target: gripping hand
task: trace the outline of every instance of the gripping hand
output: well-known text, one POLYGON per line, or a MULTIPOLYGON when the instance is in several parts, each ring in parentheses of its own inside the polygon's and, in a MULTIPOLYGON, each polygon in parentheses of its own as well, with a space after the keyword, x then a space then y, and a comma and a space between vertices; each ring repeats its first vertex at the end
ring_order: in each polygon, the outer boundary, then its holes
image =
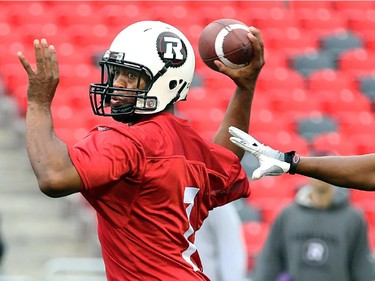
POLYGON ((265 176, 278 176, 284 174, 288 172, 294 174, 299 161, 299 156, 293 151, 287 153, 283 153, 268 146, 263 145, 250 135, 235 127, 231 126, 229 129, 230 134, 234 137, 230 138, 231 142, 254 155, 258 159, 260 166, 253 172, 252 179, 256 180, 261 178, 265 176))

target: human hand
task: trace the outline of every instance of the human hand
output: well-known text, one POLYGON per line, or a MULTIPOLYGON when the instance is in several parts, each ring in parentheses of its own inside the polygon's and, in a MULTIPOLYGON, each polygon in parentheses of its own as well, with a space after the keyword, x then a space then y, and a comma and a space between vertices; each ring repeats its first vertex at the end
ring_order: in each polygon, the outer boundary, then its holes
POLYGON ((230 68, 224 65, 221 61, 217 60, 214 62, 219 69, 220 72, 226 75, 232 79, 237 86, 242 90, 249 91, 254 91, 255 83, 261 70, 265 63, 264 56, 264 45, 262 35, 260 30, 256 28, 251 26, 249 29, 248 38, 252 45, 253 54, 252 58, 250 62, 247 66, 240 68, 236 69, 230 68))
POLYGON ((22 53, 18 51, 17 55, 28 76, 28 88, 27 92, 28 102, 34 102, 39 105, 50 106, 59 82, 59 74, 58 63, 56 53, 53 45, 48 45, 46 39, 41 39, 41 41, 34 39, 34 48, 36 60, 36 67, 34 70, 28 61, 22 53))
POLYGON ((263 145, 250 135, 235 127, 229 127, 229 132, 232 136, 230 138, 231 142, 254 155, 258 159, 260 166, 253 172, 252 179, 256 180, 261 178, 265 176, 278 176, 284 174, 288 172, 294 175, 294 173, 299 161, 299 157, 294 151, 286 153, 283 153, 268 146, 263 145))

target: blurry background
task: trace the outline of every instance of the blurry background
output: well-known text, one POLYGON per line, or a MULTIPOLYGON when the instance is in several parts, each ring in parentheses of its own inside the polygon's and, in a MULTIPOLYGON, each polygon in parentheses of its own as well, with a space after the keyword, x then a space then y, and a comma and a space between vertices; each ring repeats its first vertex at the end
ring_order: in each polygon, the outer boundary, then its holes
MULTIPOLYGON (((259 78, 252 112, 250 132, 263 142, 283 151, 295 150, 304 155, 311 146, 326 147, 343 155, 374 152, 375 44, 375 1, 288 1, 279 1, 104 1, 0 1, 0 201, 1 231, 6 248, 1 268, 4 280, 57 280, 57 272, 74 268, 100 268, 100 261, 85 258, 99 258, 100 254, 95 231, 95 219, 91 210, 78 195, 62 199, 50 199, 40 193, 30 166, 24 144, 24 115, 26 108, 26 93, 27 77, 15 54, 20 50, 34 63, 33 39, 45 38, 56 48, 59 61, 61 80, 53 105, 54 120, 57 134, 70 145, 78 140, 95 124, 106 119, 93 116, 89 102, 88 84, 101 81, 97 61, 118 32, 131 23, 142 20, 162 20, 175 26, 185 33, 195 48, 197 57, 194 84, 186 103, 180 103, 177 107, 180 115, 191 119, 193 125, 204 137, 211 138, 218 127, 234 88, 229 79, 205 66, 198 56, 197 44, 201 30, 213 20, 221 18, 234 18, 261 29, 265 42, 266 64, 259 78)), ((243 221, 249 257, 249 272, 267 234, 270 223, 281 208, 292 200, 296 191, 307 180, 301 177, 285 175, 279 178, 268 178, 252 183, 253 194, 245 203, 260 211, 261 219, 243 221)), ((373 194, 351 190, 351 201, 366 214, 370 228, 369 233, 373 249, 375 249, 375 203, 373 194)), ((258 164, 245 166, 249 175, 258 164)))

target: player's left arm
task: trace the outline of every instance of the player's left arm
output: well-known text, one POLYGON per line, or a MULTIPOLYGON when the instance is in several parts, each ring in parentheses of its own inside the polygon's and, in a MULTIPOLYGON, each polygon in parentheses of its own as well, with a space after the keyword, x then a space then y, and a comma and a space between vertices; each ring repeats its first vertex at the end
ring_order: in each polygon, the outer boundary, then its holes
POLYGON ((66 144, 59 139, 55 134, 51 111, 51 104, 57 87, 59 82, 59 74, 57 58, 54 47, 48 45, 46 39, 34 40, 34 48, 36 60, 36 66, 35 70, 20 51, 17 55, 28 76, 27 102, 26 123, 26 136, 27 150, 32 167, 37 178, 40 190, 47 195, 53 197, 59 197, 68 195, 80 191, 81 180, 76 169, 73 165, 69 156, 66 144))
POLYGON ((264 46, 261 31, 253 27, 250 27, 248 37, 251 42, 253 50, 253 56, 250 63, 246 66, 238 69, 232 69, 226 66, 219 61, 215 61, 215 63, 218 67, 220 72, 231 78, 236 85, 236 89, 230 101, 220 127, 214 137, 213 141, 231 150, 241 159, 245 152, 230 141, 230 135, 227 129, 231 126, 234 126, 248 132, 249 128, 251 109, 256 83, 261 70, 265 62, 264 59, 264 46))

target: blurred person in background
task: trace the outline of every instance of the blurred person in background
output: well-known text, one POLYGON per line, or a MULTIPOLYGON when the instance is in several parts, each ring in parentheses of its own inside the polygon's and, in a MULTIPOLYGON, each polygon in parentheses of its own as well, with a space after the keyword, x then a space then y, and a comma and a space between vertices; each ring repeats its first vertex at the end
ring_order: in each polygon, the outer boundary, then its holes
POLYGON ((203 267, 203 272, 209 277, 211 281, 244 281, 247 273, 247 254, 242 229, 242 222, 233 202, 214 209, 210 211, 208 216, 199 230, 196 234, 196 244, 201 260, 203 267))
POLYGON ((2 263, 3 259, 5 250, 5 246, 2 234, 2 228, 1 215, 0 217, 0 274, 1 272, 2 263))
MULTIPOLYGON (((350 205, 348 191, 316 179, 310 179, 309 183, 298 191, 294 202, 288 206, 278 215, 271 228, 262 252, 257 260, 252 281, 292 280, 297 281, 331 281, 335 280, 346 281, 369 281, 374 280, 373 270, 374 266, 371 256, 371 250, 369 245, 367 223, 362 213, 350 205)), ((317 150, 311 152, 311 156, 321 156, 332 155, 330 151, 317 150)))
MULTIPOLYGON (((94 127, 81 141, 69 147, 56 136, 53 125, 51 106, 60 77, 55 48, 45 40, 33 40, 37 67, 33 68, 20 51, 17 55, 28 76, 26 127, 26 138, 28 154, 41 191, 51 197, 61 197, 80 192, 97 212, 99 238, 108 281, 120 280, 210 280, 204 274, 194 242, 194 232, 198 230, 210 210, 250 194, 249 182, 240 162, 244 152, 229 141, 228 127, 233 124, 244 130, 248 130, 251 107, 256 81, 264 64, 262 35, 259 30, 250 26, 248 36, 253 48, 253 58, 247 66, 237 69, 227 68, 220 61, 215 62, 220 71, 232 79, 236 87, 221 125, 212 143, 205 140, 192 130, 188 122, 174 115, 174 103, 185 100, 193 77, 195 61, 193 48, 185 36, 173 26, 157 21, 142 21, 130 25, 118 34, 101 61, 102 72, 101 83, 90 85, 90 98, 93 111, 96 115, 112 117, 115 121, 94 127)), ((217 98, 213 92, 212 98, 217 98)))

